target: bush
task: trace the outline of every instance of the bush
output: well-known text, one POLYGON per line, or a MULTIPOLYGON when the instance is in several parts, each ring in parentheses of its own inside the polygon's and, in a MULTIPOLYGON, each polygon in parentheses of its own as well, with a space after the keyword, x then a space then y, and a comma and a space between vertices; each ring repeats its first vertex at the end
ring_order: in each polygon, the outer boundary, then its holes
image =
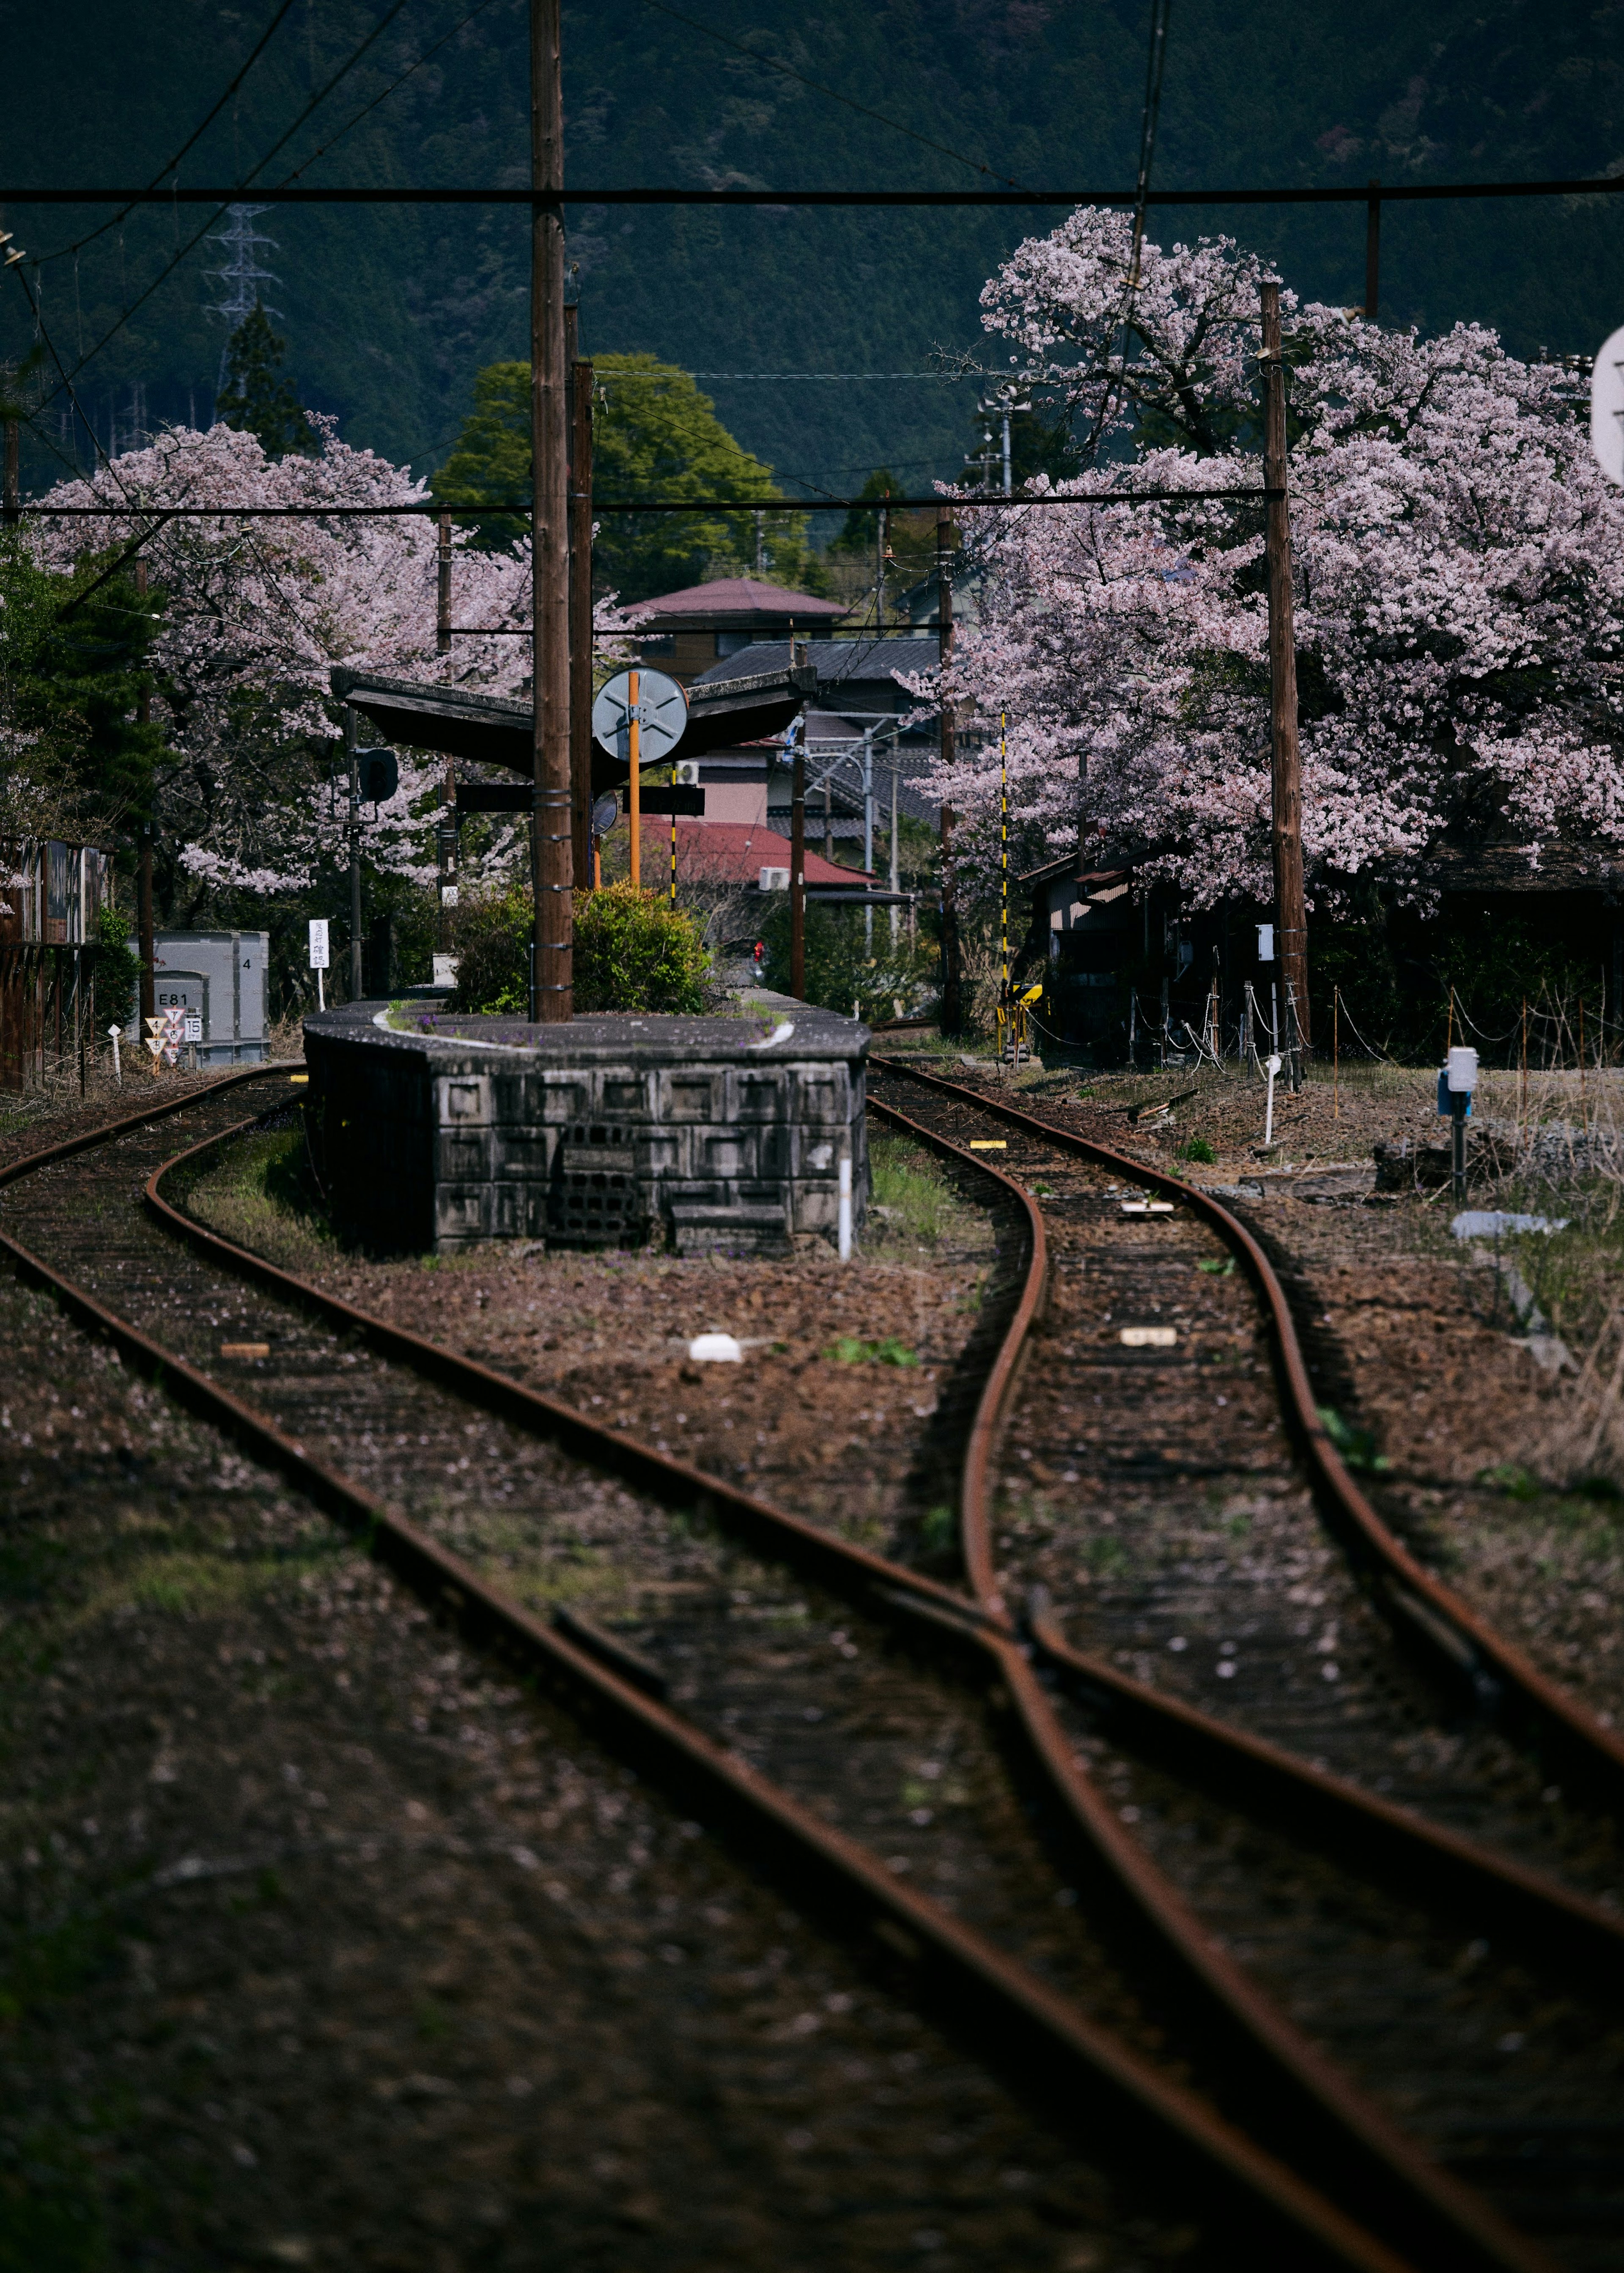
MULTIPOLYGON (((909 1015, 933 1003, 939 988, 939 948, 934 940, 921 939, 911 945, 903 928, 893 949, 886 909, 873 910, 873 955, 866 951, 863 908, 849 904, 824 906, 809 898, 806 909, 804 943, 805 1000, 812 1005, 882 1020, 891 1018, 897 1000, 909 1015)), ((766 948, 763 975, 768 986, 787 993, 790 982, 790 895, 776 894, 758 932, 766 948)))
POLYGON ((112 908, 103 905, 98 915, 98 951, 95 983, 98 998, 98 1025, 116 1022, 139 1022, 138 988, 142 967, 137 950, 131 945, 132 926, 129 919, 112 908))
MULTIPOLYGON (((611 1011, 695 1014, 705 1009, 709 960, 700 933, 690 919, 655 895, 617 884, 575 895, 575 1009, 580 1014, 611 1011)), ((531 902, 529 891, 514 889, 471 903, 457 912, 456 947, 460 958, 454 1009, 525 1016, 528 1005, 531 902)))

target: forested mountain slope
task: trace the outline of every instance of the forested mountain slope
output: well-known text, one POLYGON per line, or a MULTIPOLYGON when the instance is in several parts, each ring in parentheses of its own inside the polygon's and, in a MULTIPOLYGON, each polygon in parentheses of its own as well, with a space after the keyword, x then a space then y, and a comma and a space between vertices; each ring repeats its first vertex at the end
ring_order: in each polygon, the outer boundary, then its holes
MULTIPOLYGON (((1138 149, 1147 10, 1144 0, 826 0, 799 17, 758 0, 606 0, 565 6, 568 176, 573 184, 974 185, 1002 175, 1026 185, 1128 184, 1138 149), (807 85, 811 79, 897 124, 889 125, 807 85)), ((1624 11, 1557 0, 1180 0, 1172 16, 1155 178, 1163 186, 1601 175, 1624 168, 1624 11)), ((621 211, 576 204, 569 215, 588 349, 650 352, 702 372, 929 372, 933 350, 975 341, 979 286, 1004 251, 1046 220, 1036 214, 621 211)), ((258 63, 183 163, 185 183, 238 182, 288 135, 258 179, 327 183, 521 183, 527 169, 526 8, 510 0, 293 0, 258 63), (361 62, 299 123, 312 100, 380 23, 361 62)), ((267 288, 304 401, 337 415, 345 438, 430 469, 450 446, 479 365, 526 352, 527 228, 520 211, 304 207, 265 214, 267 288)), ((4 173, 9 184, 147 181, 192 133, 272 20, 276 0, 149 0, 139 9, 87 0, 71 12, 11 3, 3 20, 9 86, 4 173)), ((137 304, 76 383, 104 442, 145 423, 208 416, 224 338, 214 244, 199 208, 145 209, 74 253, 64 251, 107 215, 14 204, 4 218, 41 269, 45 325, 69 369, 137 304)), ((1383 319, 1436 328, 1464 317, 1497 324, 1518 350, 1590 351, 1624 315, 1624 200, 1389 208, 1383 233, 1383 319)), ((840 491, 882 461, 910 482, 956 469, 974 436, 970 388, 932 379, 704 380, 726 424, 790 486, 840 491)), ((1274 257, 1300 290, 1350 303, 1363 295, 1363 208, 1156 216, 1163 239, 1226 228, 1274 257)), ((0 290, 0 356, 26 351, 34 326, 13 277, 0 290)), ((70 458, 76 445, 59 396, 45 431, 70 458)), ((46 482, 57 462, 34 445, 25 478, 46 482)))

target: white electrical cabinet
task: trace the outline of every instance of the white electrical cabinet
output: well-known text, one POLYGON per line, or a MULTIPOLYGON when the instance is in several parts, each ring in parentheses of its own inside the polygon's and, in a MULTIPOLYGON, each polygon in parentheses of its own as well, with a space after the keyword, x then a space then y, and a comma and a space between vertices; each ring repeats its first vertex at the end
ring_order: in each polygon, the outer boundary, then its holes
MULTIPOLYGON (((266 1053, 265 1015, 268 933, 253 931, 159 933, 154 937, 154 1006, 160 1012, 176 1004, 203 1019, 203 1039, 198 1046, 199 1062, 219 1065, 262 1061, 266 1053)), ((132 1015, 132 1023, 139 1024, 139 1004, 132 1015)))

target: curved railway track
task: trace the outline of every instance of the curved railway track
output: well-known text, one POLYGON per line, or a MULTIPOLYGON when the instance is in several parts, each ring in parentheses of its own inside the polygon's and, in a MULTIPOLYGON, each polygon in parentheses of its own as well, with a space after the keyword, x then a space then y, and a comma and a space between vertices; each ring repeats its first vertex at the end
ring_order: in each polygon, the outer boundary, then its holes
MULTIPOLYGON (((1028 1433, 1035 1376, 1015 1377, 1043 1302, 1050 1230, 1064 1285, 1078 1224, 1107 1221, 1102 1182, 1150 1174, 1049 1132, 1007 1140, 1048 1150, 1018 1164, 1052 1180, 1041 1212, 1019 1182, 967 1154, 950 1121, 987 1105, 880 1068, 911 1103, 875 1102, 996 1199, 1004 1264, 981 1334, 992 1361, 966 1423, 962 1508, 968 1595, 848 1542, 277 1271, 191 1221, 175 1198, 189 1173, 244 1128, 234 1080, 179 1106, 187 1147, 153 1113, 13 1165, 4 1242, 16 1264, 372 1541, 462 1622, 524 1657, 604 1734, 749 1839, 757 1852, 910 1965, 927 1991, 1024 2062, 1035 2055, 1138 2143, 1171 2146, 1220 2226, 1237 2222, 1252 2262, 1394 2267, 1598 2265, 1608 2189, 1606 2029, 1570 2027, 1560 2119, 1502 2089, 1488 2108, 1466 2051, 1507 2007, 1506 1947, 1540 1992, 1530 1959, 1617 1984, 1624 1935, 1572 1857, 1486 1847, 1469 1832, 1515 1830, 1517 1805, 1466 1827, 1365 1791, 1265 1731, 1143 1678, 1143 1649, 1075 1650, 1040 1602, 1023 1631, 995 1519, 993 1456, 1012 1393, 1028 1433), (515 1600, 505 1573, 561 1534, 613 1553, 627 1576, 624 1616, 543 1622, 515 1600), (1577 2218, 1538 2215, 1549 2164, 1526 2145, 1561 2135, 1591 2191, 1577 2218), (1477 2190, 1449 2169, 1493 2134, 1515 2148, 1522 2187, 1477 2190), (1289 2017, 1330 1967, 1342 2028, 1289 2017), (896 1809, 928 1746, 943 1804, 896 1809), (224 1341, 268 1348, 261 1361, 223 1358, 224 1341), (1248 1944, 1273 1999, 1234 1954, 1248 1944)), ((1228 1218, 1223 1233, 1269 1302, 1274 1274, 1228 1218)), ((1288 1389, 1297 1343, 1281 1296, 1268 1314, 1288 1389)), ((1228 1676, 1224 1706, 1262 1706, 1267 1678, 1228 1676)))

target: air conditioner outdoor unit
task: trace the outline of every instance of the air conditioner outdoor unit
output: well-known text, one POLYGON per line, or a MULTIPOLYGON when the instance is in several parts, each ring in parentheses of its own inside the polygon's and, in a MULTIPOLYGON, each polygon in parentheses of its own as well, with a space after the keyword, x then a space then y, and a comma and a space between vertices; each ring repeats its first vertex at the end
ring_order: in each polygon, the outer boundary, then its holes
POLYGON ((763 892, 789 889, 790 870, 786 866, 763 866, 759 872, 759 889, 763 892))

